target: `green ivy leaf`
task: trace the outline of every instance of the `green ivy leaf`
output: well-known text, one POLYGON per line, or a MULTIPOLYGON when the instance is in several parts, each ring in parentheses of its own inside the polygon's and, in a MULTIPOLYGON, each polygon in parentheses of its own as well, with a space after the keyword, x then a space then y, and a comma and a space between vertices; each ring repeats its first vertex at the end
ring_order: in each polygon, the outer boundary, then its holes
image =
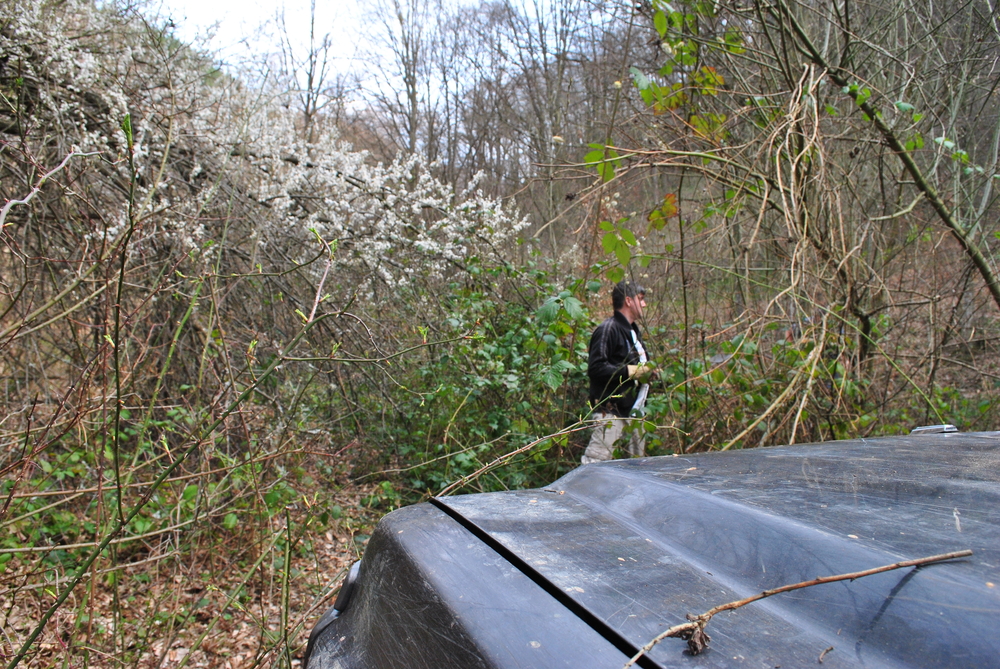
POLYGON ((914 107, 912 104, 901 101, 896 101, 895 106, 899 111, 904 113, 913 111, 914 107))

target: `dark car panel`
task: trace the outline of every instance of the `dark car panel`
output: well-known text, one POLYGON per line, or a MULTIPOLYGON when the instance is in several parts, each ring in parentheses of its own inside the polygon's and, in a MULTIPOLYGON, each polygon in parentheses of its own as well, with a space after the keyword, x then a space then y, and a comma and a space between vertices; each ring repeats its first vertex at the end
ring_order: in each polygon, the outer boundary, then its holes
POLYGON ((969 547, 973 557, 785 593, 714 618, 707 629, 712 638, 709 652, 691 657, 683 641, 669 638, 653 649, 643 666, 684 667, 795 667, 815 665, 822 652, 824 667, 1000 667, 1000 433, 976 434, 934 434, 601 463, 578 468, 546 489, 450 497, 396 512, 383 519, 366 552, 351 605, 318 636, 308 667, 469 666, 500 667, 620 667, 633 651, 670 626, 714 606, 781 585, 969 547))
POLYGON ((369 543, 349 607, 314 641, 308 669, 345 669, 357 667, 556 667, 621 666, 629 659, 510 564, 438 508, 425 504, 394 511, 382 520, 369 543))

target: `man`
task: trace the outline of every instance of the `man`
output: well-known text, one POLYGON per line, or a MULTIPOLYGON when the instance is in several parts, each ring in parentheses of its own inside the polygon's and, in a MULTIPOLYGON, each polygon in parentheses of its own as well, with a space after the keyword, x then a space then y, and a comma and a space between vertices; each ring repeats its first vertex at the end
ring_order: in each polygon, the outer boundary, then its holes
MULTIPOLYGON (((599 421, 581 461, 583 464, 612 459, 616 441, 621 438, 632 413, 641 413, 650 382, 656 376, 655 365, 649 363, 636 321, 640 319, 646 306, 644 288, 632 282, 622 280, 613 288, 612 297, 614 315, 603 322, 596 328, 590 340, 588 368, 590 383, 589 399, 593 410, 592 418, 599 421)), ((630 456, 639 457, 644 456, 645 436, 640 426, 630 433, 627 450, 630 456)))

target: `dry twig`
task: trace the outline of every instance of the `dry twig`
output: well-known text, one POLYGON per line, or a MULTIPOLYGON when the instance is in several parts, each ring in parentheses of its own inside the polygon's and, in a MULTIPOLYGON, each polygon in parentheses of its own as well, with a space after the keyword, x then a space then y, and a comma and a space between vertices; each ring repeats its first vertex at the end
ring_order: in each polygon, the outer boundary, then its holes
POLYGON ((700 615, 687 614, 689 621, 669 628, 646 644, 624 665, 623 669, 633 666, 640 658, 666 637, 674 637, 686 640, 691 654, 697 655, 706 649, 710 640, 705 628, 714 615, 723 611, 734 610, 756 601, 781 593, 827 583, 855 579, 901 568, 924 565, 936 562, 970 556, 974 553, 969 549, 899 562, 867 570, 831 576, 821 577, 811 580, 767 590, 750 597, 717 606, 700 615))

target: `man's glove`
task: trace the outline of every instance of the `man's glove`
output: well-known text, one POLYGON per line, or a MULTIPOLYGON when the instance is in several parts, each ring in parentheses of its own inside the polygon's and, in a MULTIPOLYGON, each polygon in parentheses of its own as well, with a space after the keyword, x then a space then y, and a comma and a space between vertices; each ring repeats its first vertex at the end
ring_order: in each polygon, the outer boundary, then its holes
POLYGON ((655 363, 647 362, 648 363, 636 365, 627 365, 628 371, 629 379, 633 379, 643 383, 647 383, 655 379, 658 374, 655 363))

